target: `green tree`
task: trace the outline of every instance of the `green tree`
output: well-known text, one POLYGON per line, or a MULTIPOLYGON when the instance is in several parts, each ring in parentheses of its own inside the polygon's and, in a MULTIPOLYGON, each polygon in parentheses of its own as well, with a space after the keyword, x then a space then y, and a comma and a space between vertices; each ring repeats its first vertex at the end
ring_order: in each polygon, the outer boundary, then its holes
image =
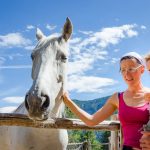
MULTIPOLYGON (((87 141, 93 145, 92 148, 92 149, 96 150, 100 150, 100 143, 97 138, 95 132, 96 131, 81 130, 70 130, 68 131, 69 135, 69 143, 78 143, 87 141)), ((66 117, 69 118, 78 118, 67 108, 65 109, 66 117)))

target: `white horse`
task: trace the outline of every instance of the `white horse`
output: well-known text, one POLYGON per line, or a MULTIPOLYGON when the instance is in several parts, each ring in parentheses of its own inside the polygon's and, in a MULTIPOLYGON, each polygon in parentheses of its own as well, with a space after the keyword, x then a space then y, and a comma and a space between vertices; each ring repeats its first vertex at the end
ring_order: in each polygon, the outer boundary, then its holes
MULTIPOLYGON (((66 83, 66 76, 67 54, 67 42, 71 35, 72 31, 72 25, 68 17, 64 26, 62 35, 59 37, 50 37, 52 36, 46 37, 38 28, 37 31, 36 36, 38 40, 38 44, 33 51, 31 56, 33 61, 32 71, 32 75, 33 83, 30 89, 26 95, 24 103, 19 106, 14 113, 28 114, 30 118, 36 121, 40 121, 45 120, 49 118, 53 118, 62 117, 64 110, 64 105, 61 98, 62 93, 66 83)), ((41 129, 28 127, 0 126, 0 150, 66 150, 68 142, 68 137, 67 130, 63 129, 41 129)))

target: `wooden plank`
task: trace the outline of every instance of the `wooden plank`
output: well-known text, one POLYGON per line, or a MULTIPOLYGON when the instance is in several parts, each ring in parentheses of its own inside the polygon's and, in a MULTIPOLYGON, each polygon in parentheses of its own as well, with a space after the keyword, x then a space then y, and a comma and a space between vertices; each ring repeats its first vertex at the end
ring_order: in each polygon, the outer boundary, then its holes
POLYGON ((0 126, 22 126, 26 127, 43 128, 49 128, 66 129, 89 130, 103 130, 112 131, 116 131, 120 129, 120 125, 119 121, 104 121, 96 126, 92 127, 89 127, 82 122, 81 120, 77 119, 64 118, 50 119, 43 121, 34 121, 30 119, 25 115, 21 114, 9 113, 0 113, 0 126))
MULTIPOLYGON (((119 150, 120 149, 119 146, 119 131, 111 131, 110 142, 110 150, 119 150)), ((111 116, 111 120, 116 120, 114 121, 118 120, 118 114, 115 114, 111 116)))

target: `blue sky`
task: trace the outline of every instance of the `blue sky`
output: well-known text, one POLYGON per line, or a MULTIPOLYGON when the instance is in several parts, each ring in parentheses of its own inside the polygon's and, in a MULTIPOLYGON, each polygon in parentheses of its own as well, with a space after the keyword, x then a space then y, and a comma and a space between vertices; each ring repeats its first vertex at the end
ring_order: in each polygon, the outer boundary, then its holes
MULTIPOLYGON (((119 72, 119 59, 125 52, 135 51, 144 56, 146 54, 150 51, 150 16, 149 18, 150 10, 149 8, 150 4, 150 0, 128 0, 124 1, 118 0, 78 0, 74 1, 64 0, 18 0, 0 0, 0 21, 1 19, 0 28, 0 111, 8 111, 20 104, 23 100, 25 94, 32 84, 31 75, 31 62, 30 55, 36 43, 35 33, 38 26, 47 36, 52 34, 61 33, 63 25, 67 16, 71 19, 73 26, 73 33, 69 43, 69 54, 68 81, 68 88, 71 98, 83 100, 89 100, 109 95, 115 92, 124 90, 126 87, 119 72)), ((146 71, 143 77, 143 84, 150 87, 150 77, 146 71)))

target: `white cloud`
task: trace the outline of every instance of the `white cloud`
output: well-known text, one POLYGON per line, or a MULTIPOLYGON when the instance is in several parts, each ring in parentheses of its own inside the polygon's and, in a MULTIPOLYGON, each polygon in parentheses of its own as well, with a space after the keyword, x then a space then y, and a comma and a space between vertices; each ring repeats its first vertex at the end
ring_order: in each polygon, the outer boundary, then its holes
POLYGON ((130 38, 134 36, 137 36, 138 34, 136 30, 135 32, 134 28, 137 26, 135 25, 122 25, 124 26, 115 27, 107 28, 103 28, 101 32, 98 32, 94 34, 93 39, 94 39, 98 42, 99 40, 99 45, 104 48, 110 45, 111 44, 115 45, 119 43, 120 40, 126 38, 130 38))
POLYGON ((117 27, 103 28, 100 32, 96 32, 92 34, 90 34, 90 36, 82 41, 83 42, 79 44, 81 45, 79 46, 84 47, 88 45, 96 44, 100 46, 101 48, 105 48, 111 44, 116 45, 114 44, 118 44, 121 39, 126 38, 130 38, 134 36, 137 36, 138 34, 136 30, 135 32, 134 28, 137 26, 135 24, 131 25, 124 25, 117 27))
POLYGON ((7 88, 7 90, 1 90, 0 88, 0 92, 1 96, 4 96, 2 97, 6 96, 11 95, 17 92, 19 92, 22 87, 23 86, 15 86, 17 87, 13 86, 12 88, 7 88))
POLYGON ((146 29, 146 26, 142 25, 141 28, 142 29, 146 29))
POLYGON ((33 67, 30 65, 17 65, 13 66, 0 66, 0 69, 27 69, 33 67))
POLYGON ((85 59, 80 58, 80 60, 77 60, 73 62, 69 62, 68 68, 68 72, 69 76, 71 74, 81 74, 85 71, 90 69, 92 66, 91 64, 93 63, 93 59, 87 58, 83 58, 85 59))
POLYGON ((80 93, 81 92, 91 92, 100 93, 104 87, 110 86, 115 84, 118 82, 113 80, 114 79, 106 78, 91 76, 77 76, 73 75, 69 77, 68 89, 72 91, 74 90, 75 91, 80 93))
POLYGON ((120 49, 114 49, 114 52, 116 52, 120 51, 120 49))
POLYGON ((27 28, 29 30, 36 28, 32 25, 27 25, 26 29, 27 28))
MULTIPOLYGON (((122 40, 120 39, 125 39, 133 37, 138 35, 137 31, 134 29, 138 26, 134 24, 130 24, 132 25, 124 25, 117 27, 104 28, 99 32, 89 32, 87 31, 86 37, 76 37, 70 40, 70 45, 69 49, 70 57, 68 71, 69 79, 73 79, 74 80, 70 80, 70 89, 72 90, 76 90, 79 92, 84 91, 100 91, 102 84, 106 85, 110 85, 116 82, 111 79, 107 79, 99 77, 85 77, 86 71, 92 71, 92 68, 94 72, 95 68, 93 68, 95 62, 99 60, 106 60, 108 59, 109 51, 105 49, 110 45, 114 45, 118 44, 122 40), (90 85, 89 80, 90 80, 95 84, 90 85), (103 81, 105 82, 103 84, 102 80, 103 81), (85 82, 83 81, 87 81, 87 83, 85 82)), ((111 61, 112 64, 114 64, 119 60, 116 58, 112 58, 111 61)), ((115 52, 119 51, 119 49, 114 49, 115 52)))
POLYGON ((2 65, 6 60, 4 57, 0 57, 0 65, 2 65))
MULTIPOLYGON (((68 71, 69 71, 69 88, 70 90, 74 90, 78 92, 101 92, 104 87, 110 86, 116 84, 117 82, 112 79, 108 78, 89 76, 85 76, 85 72, 93 69, 93 65, 95 61, 100 60, 105 60, 107 55, 109 54, 109 51, 105 49, 111 45, 115 45, 119 43, 122 39, 125 39, 134 37, 138 35, 138 32, 134 29, 137 27, 134 23, 130 25, 124 25, 116 27, 103 28, 102 30, 96 32, 90 31, 78 31, 83 34, 84 34, 84 37, 76 37, 71 39, 70 42, 70 59, 68 71)), ((19 33, 11 33, 4 36, 0 36, 0 47, 3 46, 11 47, 12 46, 24 46, 26 50, 27 49, 31 49, 35 48, 31 45, 31 41, 25 38, 19 33)), ((3 69, 12 69, 31 68, 31 66, 25 65, 21 65, 17 66, 1 66, 0 68, 3 69)), ((8 97, 4 99, 2 99, 8 102, 19 103, 20 103, 19 98, 22 102, 21 98, 13 97, 8 97)), ((57 26, 51 26, 47 24, 46 28, 50 30, 54 30, 57 26)), ((112 58, 111 62, 116 64, 117 60, 116 58, 112 58)), ((32 29, 35 27, 31 26, 27 26, 28 29, 32 29)), ((52 37, 57 36, 61 34, 55 33, 52 37)), ((118 51, 116 48, 115 52, 118 51)))
POLYGON ((70 40, 69 43, 70 44, 76 44, 80 42, 81 42, 81 38, 74 38, 70 40))
POLYGON ((93 33, 93 31, 83 31, 79 30, 80 33, 87 35, 89 35, 93 33))
POLYGON ((28 50, 32 50, 36 47, 35 46, 29 45, 30 46, 26 46, 25 49, 28 50))
POLYGON ((57 26, 52 25, 54 26, 48 24, 47 23, 46 28, 51 31, 54 30, 57 26))
POLYGON ((128 30, 127 33, 128 37, 138 36, 137 35, 139 34, 137 32, 132 30, 128 30))
POLYGON ((1 100, 1 101, 5 101, 5 102, 18 104, 22 103, 24 101, 24 97, 20 97, 16 96, 18 97, 6 97, 2 99, 1 100))
POLYGON ((14 111, 17 107, 13 106, 7 106, 9 107, 4 107, 0 108, 0 113, 10 113, 14 111))
POLYGON ((20 53, 12 53, 14 54, 9 54, 3 55, 4 59, 3 58, 4 62, 7 60, 8 60, 7 57, 11 60, 13 60, 17 58, 18 57, 24 57, 24 55, 20 53))
POLYGON ((53 33, 53 34, 48 36, 49 39, 53 38, 61 36, 60 35, 60 33, 53 33))
POLYGON ((112 58, 111 63, 115 64, 115 63, 119 61, 119 58, 112 58))
MULTIPOLYGON (((114 79, 99 77, 89 76, 85 76, 87 70, 93 71, 91 70, 96 68, 93 68, 95 61, 107 59, 107 55, 109 55, 109 49, 106 48, 110 46, 110 45, 114 45, 118 44, 121 40, 134 37, 138 35, 138 33, 135 29, 137 26, 133 24, 130 25, 123 25, 118 27, 114 27, 104 28, 101 30, 96 32, 90 31, 78 31, 83 34, 81 35, 84 37, 76 37, 71 39, 70 42, 70 46, 69 48, 70 52, 69 69, 68 67, 69 75, 69 88, 70 90, 74 90, 78 92, 101 92, 104 87, 110 86, 115 84, 117 82, 113 80, 114 79)), ((13 35, 9 34, 5 36, 0 36, 0 47, 3 45, 11 47, 12 46, 24 46, 26 50, 27 49, 32 49, 35 47, 32 47, 31 42, 24 38, 21 34, 17 33, 11 33, 15 35, 13 35), (13 36, 19 38, 15 38, 20 40, 16 41, 14 37, 14 42, 10 40, 13 36), (5 37, 9 37, 8 39, 5 37)), ((31 68, 31 66, 25 66, 21 65, 19 66, 1 66, 0 68, 2 69, 31 68)), ((47 29, 52 30, 56 28, 56 26, 51 26, 47 24, 47 29)), ((118 59, 112 58, 112 63, 115 63, 118 59)), ((57 36, 61 34, 56 33, 49 37, 57 36)))
MULTIPOLYGON (((69 73, 71 74, 75 73, 75 74, 79 73, 83 73, 83 72, 88 70, 91 69, 95 61, 100 60, 105 60, 107 55, 109 55, 109 51, 105 49, 109 46, 112 45, 120 44, 118 43, 123 39, 131 38, 137 36, 138 34, 138 32, 134 29, 138 26, 135 24, 131 24, 129 25, 124 25, 116 27, 103 28, 101 31, 95 32, 90 31, 86 31, 86 37, 76 37, 71 40, 70 41, 70 46, 69 48, 70 52, 69 52, 71 56, 70 57, 69 73)), ((113 60, 114 63, 117 60, 113 60)), ((117 51, 119 50, 115 50, 115 52, 117 51)))
POLYGON ((28 39, 23 37, 22 34, 18 33, 10 33, 6 35, 0 35, 0 47, 9 47, 7 48, 16 47, 22 47, 30 45, 32 42, 28 39))

